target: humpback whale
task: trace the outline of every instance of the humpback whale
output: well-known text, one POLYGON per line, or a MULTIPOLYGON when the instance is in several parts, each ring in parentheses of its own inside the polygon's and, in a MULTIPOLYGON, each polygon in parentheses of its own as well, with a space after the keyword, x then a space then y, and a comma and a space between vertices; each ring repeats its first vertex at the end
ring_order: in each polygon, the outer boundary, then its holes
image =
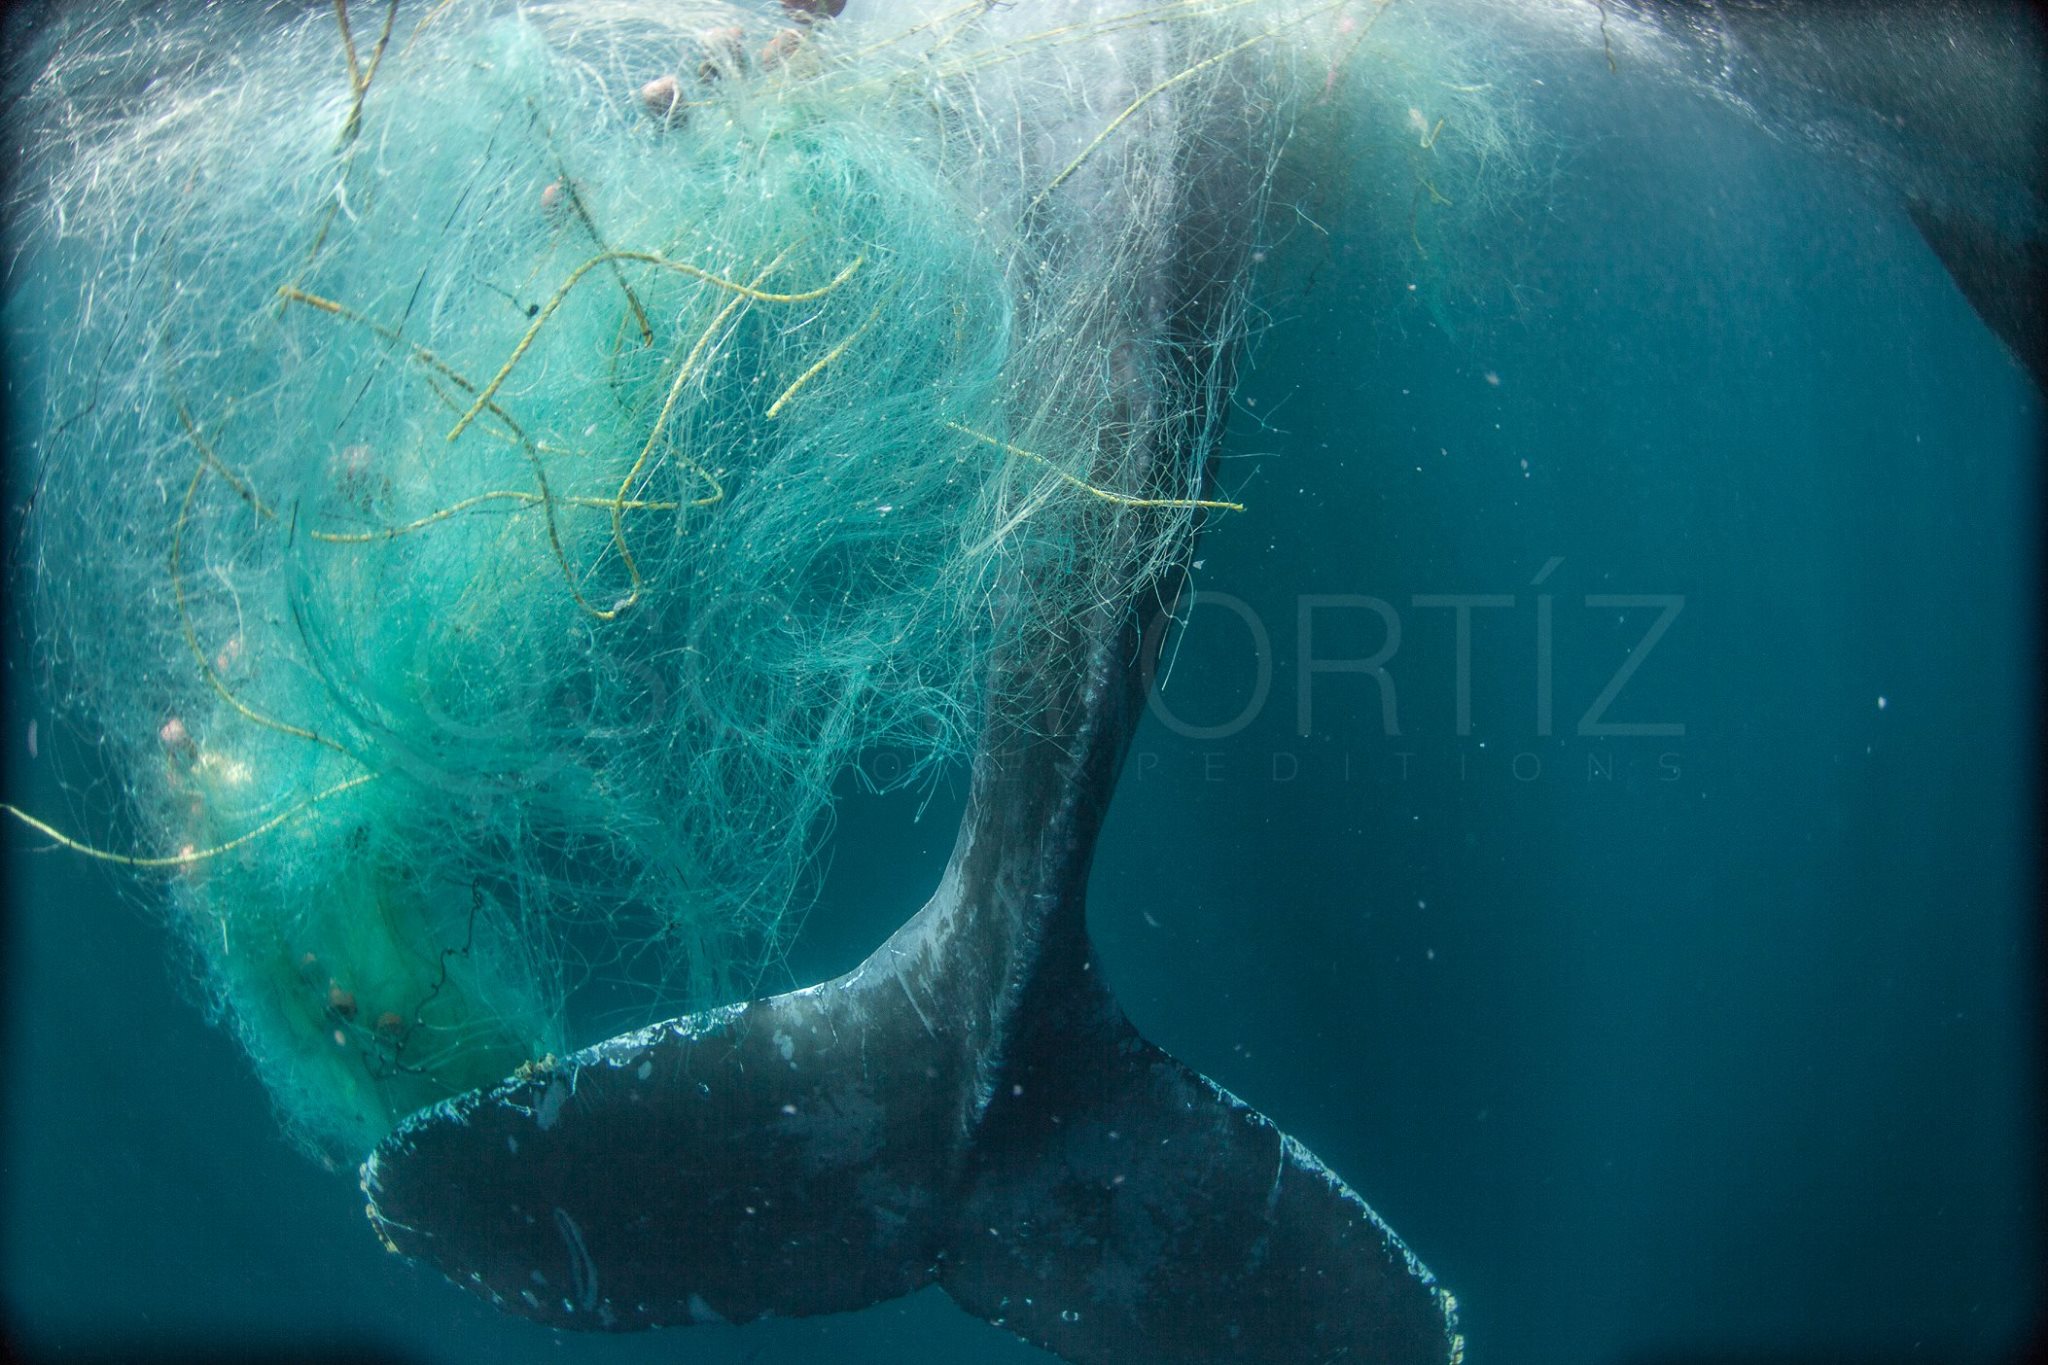
MULTIPOLYGON (((998 657, 988 691, 999 700, 972 766, 970 793, 951 859, 932 898, 855 969, 832 981, 635 1030, 414 1114, 362 1166, 369 1218, 391 1250, 434 1266, 504 1309, 559 1327, 622 1329, 852 1310, 935 1283, 966 1309, 1070 1361, 1188 1365, 1229 1361, 1457 1362, 1464 1353, 1453 1296, 1343 1179, 1246 1103, 1141 1037, 1104 984, 1085 926, 1085 892, 1095 846, 1196 538, 1190 521, 1172 544, 1087 547, 1083 559, 1125 556, 1149 566, 1136 592, 1081 613, 1051 651, 998 657)), ((1133 107, 1120 133, 1177 151, 1155 184, 1139 187, 1082 159, 1101 123, 1079 114, 1025 148, 1027 180, 1055 180, 1080 219, 1125 213, 1132 194, 1167 194, 1167 235, 1131 268, 1144 272, 1142 321, 1105 342, 1129 418, 1101 432, 1103 468, 1132 471, 1153 498, 1192 500, 1201 490, 1233 382, 1234 311, 1254 244, 1268 164, 1238 127, 1259 113, 1207 104, 1177 108, 1170 90, 1133 107), (1122 430, 1160 431, 1148 413, 1179 413, 1156 449, 1130 449, 1122 430)), ((1110 40, 1137 66, 1133 89, 1171 85, 1189 61, 1149 25, 1110 40)), ((1040 29, 1087 7, 1061 3, 988 10, 989 40, 1040 29)), ((1095 250, 1093 236, 1037 224, 1031 202, 1016 230, 1031 255, 1095 250)), ((1128 565, 1087 561, 1068 570, 1116 580, 1128 565)))

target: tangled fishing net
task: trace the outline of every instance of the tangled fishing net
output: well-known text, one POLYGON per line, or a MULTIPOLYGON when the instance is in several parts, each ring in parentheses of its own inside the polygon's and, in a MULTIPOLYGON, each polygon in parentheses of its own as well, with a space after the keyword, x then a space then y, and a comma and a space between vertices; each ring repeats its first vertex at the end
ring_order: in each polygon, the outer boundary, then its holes
MULTIPOLYGON (((1127 596, 1162 571, 1197 516, 1220 407, 1133 402, 1130 374, 1178 362, 1130 349, 1160 331, 1146 283, 1175 248, 1173 177, 1225 127, 1255 200, 1307 108, 1345 80, 1378 6, 1250 0, 1101 4, 903 6, 880 19, 802 22, 777 7, 704 3, 439 4, 272 11, 221 5, 173 19, 141 6, 74 20, 50 43, 14 121, 34 154, 19 183, 9 324, 34 352, 31 553, 47 666, 124 781, 132 863, 163 870, 174 922, 296 1136, 316 1151, 352 1159, 409 1111, 638 1020, 594 1016, 630 986, 646 1018, 746 993, 787 947, 837 782, 866 749, 910 754, 902 782, 919 783, 964 754, 1007 699, 987 685, 991 657, 1043 648, 1079 611, 1127 596)), ((1219 357, 1244 314, 1241 285, 1228 281, 1195 349, 1219 357)), ((1388 145, 1414 144, 1406 89, 1391 91, 1388 145)))

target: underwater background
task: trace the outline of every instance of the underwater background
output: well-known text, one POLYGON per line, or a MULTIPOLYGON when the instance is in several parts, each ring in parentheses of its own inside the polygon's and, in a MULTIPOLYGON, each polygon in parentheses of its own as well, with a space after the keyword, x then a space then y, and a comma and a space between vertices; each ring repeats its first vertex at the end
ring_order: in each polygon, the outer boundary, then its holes
MULTIPOLYGON (((2008 1360, 2040 1313, 2034 844, 2040 397, 1970 310, 1904 217, 1847 174, 1717 108, 1573 55, 1538 111, 1562 150, 1539 213, 1501 226, 1469 273, 1509 284, 1457 301, 1397 273, 1336 221, 1277 286, 1249 354, 1221 485, 1249 510, 1214 523, 1198 556, 1197 599, 1119 793, 1092 882, 1090 924, 1120 1000, 1145 1034, 1269 1114, 1356 1186, 1457 1294, 1472 1360, 1554 1365, 1726 1358, 2008 1360), (1667 624, 1617 692, 1613 680, 1660 619, 1667 624)), ((35 1355, 381 1353, 404 1360, 992 1361, 1050 1359, 960 1312, 935 1289, 852 1316, 610 1338, 559 1336, 508 1318, 378 1247, 351 1175, 324 1173, 288 1145, 231 1038, 203 1024, 165 958, 163 935, 114 875, 10 832, 4 1279, 8 1331, 35 1355)), ((951 846, 962 780, 878 798, 847 781, 827 879, 778 988, 849 968, 925 899, 951 846)), ((52 763, 89 771, 92 737, 40 729, 19 631, 9 641, 8 792, 29 808, 64 809, 52 763)))

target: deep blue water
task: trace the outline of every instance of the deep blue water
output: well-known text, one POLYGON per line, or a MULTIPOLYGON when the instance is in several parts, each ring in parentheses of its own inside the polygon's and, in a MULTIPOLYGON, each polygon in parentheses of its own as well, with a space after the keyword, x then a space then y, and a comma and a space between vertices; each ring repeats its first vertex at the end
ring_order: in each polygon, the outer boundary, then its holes
MULTIPOLYGON (((1144 1032, 1276 1118, 1364 1193, 1459 1296, 1474 1361, 1575 1365, 1770 1351, 1821 1358, 2000 1360, 2037 1309, 2031 806, 2040 401, 1905 221, 1848 175, 1690 102, 1647 98, 1623 76, 1603 99, 1560 99, 1549 114, 1572 151, 1547 202, 1464 267, 1517 287, 1444 315, 1368 260, 1371 238, 1337 227, 1312 288, 1285 291, 1252 354, 1224 480, 1251 508, 1218 524, 1202 552, 1191 624, 1120 792, 1092 886, 1091 925, 1118 993, 1144 1032), (1383 677, 1316 671, 1302 734, 1304 599, 1319 660, 1365 660, 1401 634, 1383 677), (1454 607, 1416 598, 1483 595, 1469 610, 1469 733, 1459 725, 1454 607), (1599 715, 1587 714, 1655 620, 1677 613, 1599 715)), ((617 1339, 562 1338, 508 1319, 378 1248, 354 1185, 291 1152, 230 1041, 182 1001, 157 928, 113 877, 10 833, 16 908, 9 947, 5 1293, 14 1331, 44 1350, 216 1343, 390 1352, 424 1360, 989 1361, 1045 1359, 929 1293, 849 1317, 617 1339)), ((915 823, 916 798, 848 798, 826 894, 790 967, 793 980, 846 968, 924 900, 952 838, 946 793, 915 823)), ((22 804, 63 809, 48 769, 21 741, 39 706, 15 687, 7 733, 22 804)))

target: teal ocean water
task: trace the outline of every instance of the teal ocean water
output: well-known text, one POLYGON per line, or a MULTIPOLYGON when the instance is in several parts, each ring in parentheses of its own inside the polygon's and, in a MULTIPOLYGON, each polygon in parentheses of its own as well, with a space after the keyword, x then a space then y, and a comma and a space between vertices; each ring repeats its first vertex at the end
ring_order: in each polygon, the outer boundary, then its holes
MULTIPOLYGON (((1592 93, 1560 87, 1539 106, 1563 152, 1540 210, 1502 226, 1462 268, 1481 298, 1450 303, 1372 256, 1373 234, 1325 223, 1269 299, 1235 408, 1221 486, 1248 510, 1215 520, 1197 556, 1196 594, 1116 800, 1091 887, 1090 926, 1118 995, 1143 1032, 1269 1114, 1359 1188, 1458 1296, 1472 1361, 1558 1365, 1744 1358, 2003 1361, 2039 1313, 2034 840, 2041 397, 1965 303, 1903 214, 1798 146, 1624 73, 1592 93)), ((9 832, 4 1304, 17 1341, 52 1356, 291 1351, 429 1361, 1022 1362, 1048 1358, 962 1313, 934 1289, 851 1316, 607 1338, 560 1335, 509 1318, 380 1249, 352 1174, 324 1172, 288 1146, 232 1040, 203 1022, 132 884, 9 832)), ((777 987, 849 968, 926 898, 950 847, 963 785, 956 775, 928 794, 844 794, 825 887, 777 987)), ((89 772, 92 737, 54 730, 16 633, 5 734, 13 800, 63 811, 52 761, 89 772)))

